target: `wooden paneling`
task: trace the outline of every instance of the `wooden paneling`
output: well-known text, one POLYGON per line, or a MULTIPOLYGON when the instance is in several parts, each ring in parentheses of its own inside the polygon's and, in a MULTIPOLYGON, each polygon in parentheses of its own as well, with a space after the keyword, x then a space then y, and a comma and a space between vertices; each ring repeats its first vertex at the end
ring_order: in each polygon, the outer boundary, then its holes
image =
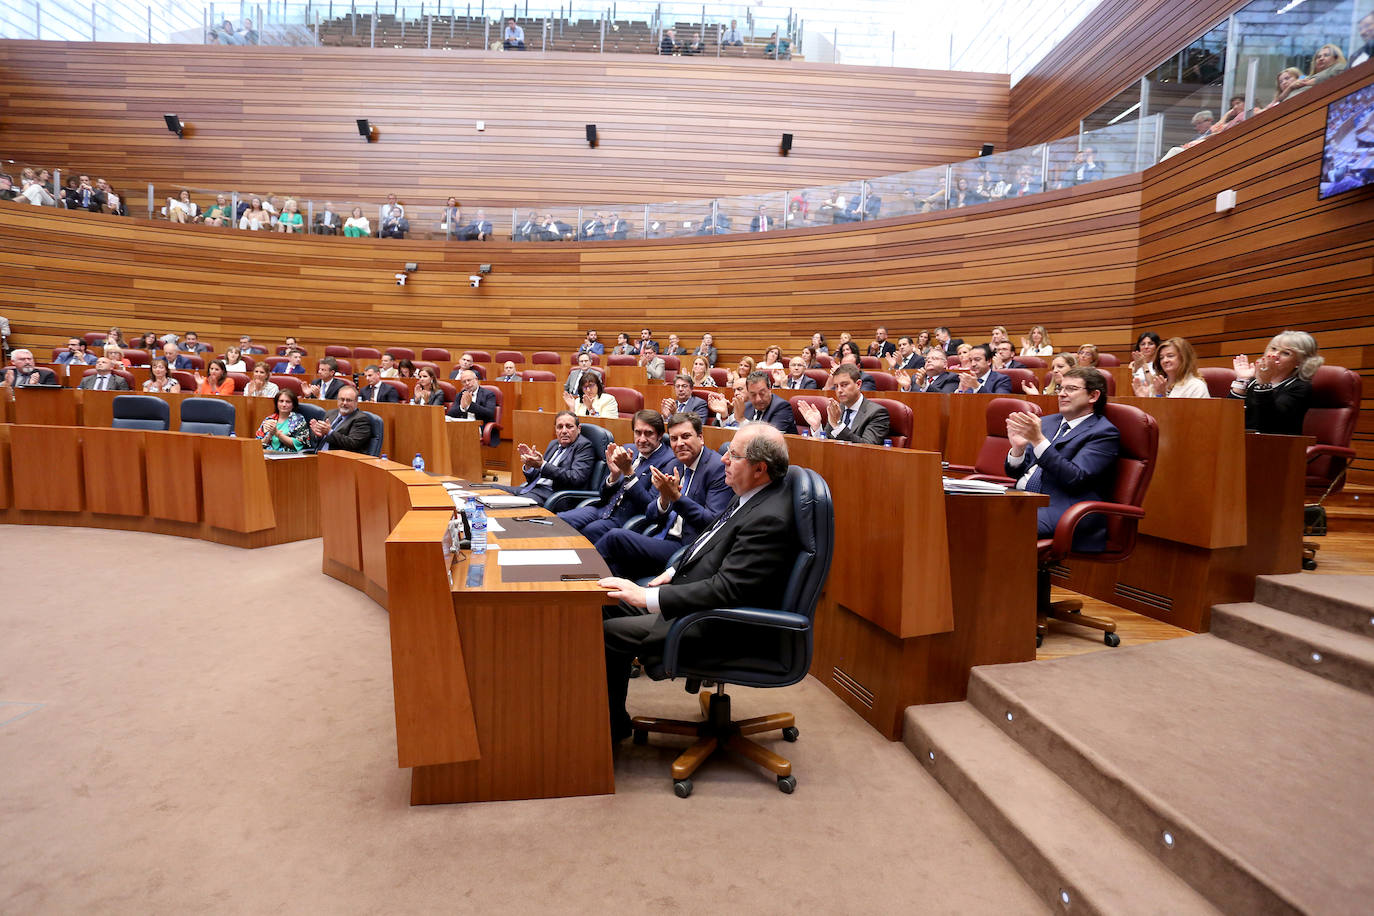
POLYGON ((434 217, 450 194, 467 206, 619 205, 740 195, 892 174, 972 158, 982 142, 1005 146, 1008 82, 1005 75, 755 61, 572 54, 535 55, 310 48, 180 46, 0 41, 0 144, 9 158, 104 176, 139 205, 147 184, 379 203, 389 191, 434 217), (188 128, 184 140, 166 130, 161 115, 174 109, 188 128), (364 143, 354 123, 364 116, 378 126, 378 143, 364 143), (598 125, 598 148, 588 148, 583 129, 588 122, 598 125), (796 137, 789 157, 777 152, 784 131, 796 137))
POLYGON ((1012 149, 1077 134, 1079 121, 1230 14, 1246 5, 1246 0, 1104 0, 1012 88, 1007 142, 1012 149))

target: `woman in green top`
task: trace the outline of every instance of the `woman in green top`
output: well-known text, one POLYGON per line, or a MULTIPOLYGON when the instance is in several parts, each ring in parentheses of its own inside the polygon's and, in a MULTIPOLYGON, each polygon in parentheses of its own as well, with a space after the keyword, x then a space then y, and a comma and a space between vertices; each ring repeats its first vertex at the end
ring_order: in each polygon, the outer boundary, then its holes
POLYGON ((219 227, 232 224, 232 214, 224 194, 217 196, 215 205, 209 208, 205 213, 203 221, 206 226, 219 227))
POLYGON ((296 233, 302 231, 303 219, 298 209, 298 205, 295 199, 287 199, 278 218, 277 227, 277 232, 296 233))
POLYGON ((298 399, 291 389, 281 389, 276 396, 277 411, 263 420, 256 432, 256 438, 262 441, 264 450, 282 452, 298 452, 311 447, 312 441, 307 421, 304 415, 298 412, 298 399))

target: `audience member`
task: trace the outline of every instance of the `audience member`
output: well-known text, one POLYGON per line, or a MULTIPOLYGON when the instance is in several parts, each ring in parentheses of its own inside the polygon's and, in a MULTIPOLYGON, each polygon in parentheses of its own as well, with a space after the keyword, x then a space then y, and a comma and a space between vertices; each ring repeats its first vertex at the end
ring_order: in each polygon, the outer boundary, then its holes
POLYGON ((223 361, 219 359, 210 360, 207 369, 207 376, 202 376, 197 370, 194 375, 197 387, 195 392, 198 396, 219 395, 229 395, 234 393, 234 381, 229 377, 223 361))
POLYGON ((403 357, 396 361, 397 377, 403 379, 412 379, 416 377, 416 368, 414 362, 408 358, 403 357))
POLYGON ((483 424, 495 421, 497 407, 495 393, 482 387, 474 369, 465 369, 460 372, 459 380, 462 387, 457 397, 447 411, 447 416, 459 419, 471 419, 483 424))
POLYGON ((1322 82, 1345 71, 1348 65, 1343 51, 1335 44, 1323 44, 1313 57, 1312 72, 1306 78, 1298 80, 1296 86, 1288 93, 1291 98, 1322 82))
POLYGON ((667 471, 674 460, 673 452, 664 441, 664 422, 660 414, 653 410, 640 410, 633 416, 634 449, 609 443, 605 455, 609 475, 601 484, 601 495, 596 503, 560 512, 559 517, 570 524, 594 544, 600 537, 613 528, 623 526, 630 518, 643 513, 654 491, 650 468, 667 471))
POLYGON ((658 343, 652 339, 650 328, 643 328, 640 333, 640 337, 630 352, 634 355, 640 355, 651 352, 657 354, 661 351, 658 343))
POLYGON ((242 354, 249 355, 260 355, 266 353, 266 349, 253 343, 249 335, 241 335, 239 338, 239 349, 242 354))
POLYGON ((986 345, 973 346, 964 356, 960 376, 960 383, 956 393, 999 393, 1012 394, 1012 389, 1010 377, 992 370, 990 362, 990 348, 986 345))
POLYGON ((927 356, 932 347, 932 335, 930 331, 922 329, 916 333, 914 341, 914 346, 917 353, 923 357, 927 356))
POLYGON ((248 397, 264 397, 275 398, 279 390, 277 384, 271 381, 267 364, 263 362, 258 362, 252 371, 251 376, 242 393, 248 397))
POLYGON ((691 55, 699 55, 705 52, 706 46, 702 33, 699 29, 693 38, 685 47, 683 53, 691 55))
POLYGON ((772 375, 773 387, 797 390, 815 389, 819 387, 815 380, 806 375, 807 364, 803 357, 799 356, 791 358, 786 372, 777 369, 772 375))
POLYGON ((312 441, 310 426, 305 416, 298 409, 298 398, 291 389, 281 389, 275 397, 276 411, 263 419, 254 436, 262 442, 265 451, 280 452, 300 452, 312 447, 312 441))
POLYGON ((114 365, 108 357, 102 356, 96 360, 95 373, 82 379, 79 384, 79 388, 87 390, 116 390, 125 391, 130 390, 129 383, 121 376, 114 373, 114 365))
POLYGON ((1051 343, 1049 335, 1044 326, 1037 324, 1030 329, 1028 336, 1021 339, 1020 356, 1051 357, 1054 353, 1054 349, 1051 343))
POLYGON ((1214 125, 1211 132, 1216 134, 1228 129, 1233 126, 1246 120, 1245 97, 1241 95, 1231 97, 1230 106, 1219 121, 1214 125))
POLYGON ((394 204, 389 209, 385 218, 381 221, 378 233, 378 238, 387 238, 404 239, 410 228, 408 220, 405 215, 404 208, 398 204, 394 204))
POLYGON ((804 401, 797 402, 804 421, 810 428, 812 436, 824 434, 828 438, 881 445, 889 437, 890 419, 886 408, 865 398, 860 387, 860 371, 857 366, 847 363, 837 367, 834 374, 836 399, 829 401, 825 417, 814 405, 804 401))
POLYGON ((587 332, 583 342, 578 347, 577 353, 604 354, 605 349, 604 345, 597 338, 597 332, 593 329, 589 329, 587 332))
POLYGON ((768 216, 766 205, 759 205, 755 216, 751 219, 750 228, 750 232, 767 232, 774 228, 775 220, 768 216))
POLYGON ((350 217, 345 221, 343 233, 345 237, 368 237, 372 234, 369 219, 363 215, 362 208, 355 206, 352 210, 350 217))
MULTIPOLYGON (((524 242, 538 240, 540 223, 535 211, 531 210, 523 221, 518 222, 513 229, 513 241, 524 242)), ((459 220, 447 222, 443 228, 447 231, 451 225, 456 229, 459 220)))
POLYGON ((647 382, 652 383, 663 383, 666 379, 666 362, 660 355, 646 354, 640 358, 645 371, 647 382))
POLYGON ((190 198, 189 191, 183 189, 176 198, 167 198, 167 203, 165 209, 169 221, 180 223, 197 222, 199 215, 199 207, 190 198))
POLYGON ((709 413, 707 401, 693 393, 693 387, 690 376, 685 373, 679 373, 675 378, 673 384, 673 396, 664 398, 661 403, 661 412, 666 420, 674 414, 685 413, 692 413, 698 416, 703 424, 708 421, 709 413))
POLYGON ((630 229, 629 223, 625 220, 619 217, 617 213, 613 212, 608 214, 606 221, 606 229, 609 236, 612 240, 627 240, 630 229))
POLYGON ((84 338, 72 337, 67 340, 67 349, 57 354, 52 363, 59 365, 70 365, 75 364, 92 365, 96 364, 96 356, 88 351, 84 338))
POLYGON ((1197 372, 1197 358, 1193 348, 1185 338, 1175 337, 1167 340, 1159 345, 1154 363, 1154 376, 1148 381, 1132 378, 1133 393, 1139 397, 1208 398, 1209 392, 1206 383, 1197 372))
POLYGON ((457 364, 450 376, 451 380, 459 380, 462 370, 472 370, 479 380, 485 380, 485 371, 476 362, 470 352, 463 352, 460 356, 457 364))
POLYGON ((616 345, 610 350, 610 355, 635 355, 636 351, 630 341, 629 335, 624 332, 618 332, 616 345))
POLYGON ((572 239, 575 234, 574 228, 566 222, 554 218, 552 214, 547 213, 541 218, 539 231, 536 237, 544 241, 559 241, 572 239))
POLYGON ((502 369, 502 374, 496 378, 496 381, 509 382, 517 382, 523 379, 517 370, 516 365, 513 361, 508 360, 504 362, 502 369))
POLYGON ((682 45, 677 41, 674 29, 670 28, 665 30, 661 38, 659 49, 661 55, 680 54, 682 50, 682 45))
POLYGON ((1319 354, 1316 339, 1306 332, 1288 330, 1276 335, 1267 345, 1264 355, 1252 364, 1244 354, 1235 357, 1233 364, 1237 377, 1231 388, 1231 396, 1245 399, 1245 429, 1257 432, 1286 435, 1301 435, 1311 395, 1311 378, 1324 361, 1319 354))
POLYGON ((1155 360, 1161 339, 1157 333, 1150 331, 1145 331, 1140 334, 1131 355, 1132 359, 1130 365, 1133 381, 1141 381, 1150 382, 1155 374, 1155 360))
POLYGON ((194 331, 186 331, 181 347, 182 351, 198 355, 209 353, 212 348, 207 344, 203 343, 199 340, 198 333, 194 331))
POLYGON ((1102 168, 1096 161, 1096 149, 1091 146, 1085 146, 1076 153, 1070 169, 1074 184, 1084 184, 1099 180, 1104 177, 1102 168))
POLYGON ((662 351, 663 355, 670 356, 682 356, 687 355, 688 351, 681 344, 679 335, 672 332, 669 336, 669 343, 662 351))
POLYGON ((0 174, 0 200, 9 201, 13 201, 20 197, 19 191, 14 188, 13 179, 9 174, 0 174))
POLYGON ((331 356, 327 356, 320 359, 317 364, 317 377, 313 381, 302 386, 303 395, 308 398, 326 400, 335 399, 342 388, 350 383, 337 375, 338 367, 337 360, 331 356))
POLYGON ((1363 64, 1374 58, 1374 10, 1361 17, 1358 23, 1359 36, 1363 44, 1352 50, 1349 56, 1349 66, 1353 68, 1363 64))
POLYGON ((580 423, 576 415, 564 409, 555 416, 554 437, 542 452, 530 444, 520 443, 516 449, 524 479, 523 485, 503 488, 543 503, 558 491, 586 489, 590 485, 600 486, 601 481, 590 482, 588 478, 596 462, 597 455, 591 441, 580 435, 580 423))
POLYGON ((299 210, 297 202, 294 198, 288 198, 285 202, 281 213, 276 222, 276 232, 299 234, 304 231, 303 217, 299 210))
POLYGON ((829 355, 829 350, 824 335, 819 332, 814 332, 811 338, 810 346, 816 355, 829 355))
POLYGON ((35 171, 31 168, 24 168, 21 172, 21 188, 19 197, 15 200, 24 200, 35 206, 42 206, 57 207, 57 200, 39 180, 35 171))
POLYGON ((803 360, 806 369, 818 369, 822 368, 818 358, 817 354, 811 345, 806 345, 801 350, 799 356, 803 360))
POLYGON ((782 370, 783 368, 781 348, 776 345, 770 345, 766 350, 761 360, 754 365, 754 371, 765 371, 771 373, 776 370, 782 370))
POLYGON ((247 372, 247 364, 242 355, 240 349, 236 346, 229 346, 226 350, 224 358, 225 371, 242 373, 247 372))
POLYGON ((1040 394, 1051 395, 1057 394, 1065 374, 1070 369, 1076 367, 1077 361, 1073 354, 1063 353, 1057 355, 1052 359, 1050 367, 1050 378, 1043 391, 1032 382, 1023 382, 1022 389, 1024 393, 1032 395, 1040 394))
POLYGON ((485 241, 491 238, 494 227, 492 221, 487 218, 484 210, 479 208, 472 221, 460 229, 457 235, 460 240, 474 241, 485 241))
POLYGON ((743 47, 742 35, 737 26, 737 21, 732 19, 730 23, 730 27, 722 32, 720 43, 722 47, 743 47))
POLYGON ((790 59, 790 40, 786 37, 779 39, 778 32, 779 31, 775 30, 764 50, 765 57, 771 57, 777 59, 790 59))
POLYGON ((1271 102, 1263 109, 1256 107, 1256 113, 1276 106, 1290 97, 1302 78, 1302 73, 1300 69, 1295 67, 1289 67, 1280 71, 1276 78, 1276 93, 1271 102))
POLYGON ((151 359, 150 368, 150 377, 142 383, 142 391, 150 393, 176 393, 181 391, 180 383, 174 378, 170 376, 166 359, 159 357, 151 359))
POLYGON ((503 34, 503 50, 525 50, 525 37, 523 28, 517 24, 514 18, 508 18, 503 34))
POLYGON ((690 375, 692 386, 696 388, 707 388, 716 387, 716 383, 710 372, 710 365, 707 357, 699 355, 693 358, 690 375))
POLYGON ((276 362, 272 367, 272 373, 277 374, 298 374, 303 375, 306 371, 302 363, 303 355, 301 350, 292 347, 287 350, 285 360, 276 362))
POLYGON ((359 390, 351 384, 346 384, 337 391, 337 408, 327 411, 325 420, 311 420, 309 424, 310 433, 320 450, 338 450, 365 453, 372 438, 372 423, 367 414, 359 409, 359 390))
POLYGON ((895 351, 886 356, 890 371, 911 371, 923 367, 926 359, 917 351, 911 336, 901 336, 898 341, 895 351))
POLYGON ((315 233, 335 236, 340 234, 342 227, 343 219, 336 210, 332 201, 326 201, 323 210, 315 217, 315 233))
POLYGON ((851 365, 860 371, 859 379, 861 391, 876 391, 876 383, 872 376, 862 370, 861 365, 861 359, 857 345, 850 340, 846 340, 841 343, 836 352, 838 356, 838 361, 832 369, 829 377, 823 387, 828 390, 837 387, 836 369, 844 365, 851 365))
POLYGON ((134 346, 147 352, 151 355, 161 350, 161 345, 155 332, 145 332, 136 339, 134 346))
POLYGON ((379 371, 382 378, 387 378, 392 379, 401 377, 395 359, 391 353, 383 353, 379 358, 379 371))
POLYGON ((439 384, 438 373, 433 369, 427 366, 422 366, 418 370, 410 403, 423 406, 444 406, 444 393, 439 384))
POLYGON ((367 384, 359 392, 360 402, 386 402, 399 403, 400 395, 395 387, 383 381, 379 368, 376 364, 367 366, 364 372, 364 377, 367 384))
POLYGON ((24 347, 12 351, 10 355, 11 365, 4 369, 4 384, 11 388, 34 386, 56 386, 58 381, 55 373, 50 368, 36 366, 32 352, 24 347))
POLYGON ((995 345, 991 364, 993 369, 998 371, 1015 368, 1027 368, 1027 366, 1015 359, 1015 352, 1010 340, 1002 339, 995 345))
POLYGON ((239 221, 239 229, 257 231, 270 228, 271 215, 264 209, 260 198, 255 197, 250 200, 249 207, 243 214, 239 221))
POLYGON ((1100 363, 1100 357, 1098 348, 1092 344, 1082 344, 1076 353, 1077 365, 1085 367, 1098 368, 1100 363))
POLYGON ((728 371, 727 379, 732 385, 736 379, 746 378, 755 370, 755 362, 752 357, 746 356, 740 359, 735 369, 728 371))
POLYGON ((947 356, 956 354, 958 346, 964 343, 964 340, 952 337, 948 328, 942 326, 935 328, 935 335, 937 343, 947 356))
POLYGON ((709 333, 703 334, 699 345, 694 354, 707 358, 708 368, 716 365, 718 357, 718 352, 716 347, 714 346, 713 335, 709 333))
POLYGON ((175 370, 191 370, 195 368, 190 358, 181 354, 176 343, 170 341, 163 344, 162 351, 170 369, 175 370))
POLYGON ((570 372, 564 386, 564 392, 576 396, 580 395, 582 388, 582 380, 585 375, 593 371, 593 363, 590 352, 585 350, 578 353, 575 366, 570 372))
POLYGON ((891 356, 896 350, 896 345, 888 339, 888 333, 886 327, 880 326, 876 328, 874 340, 868 346, 867 356, 883 358, 891 356))
POLYGON ((764 422, 788 434, 797 434, 797 427, 792 407, 789 402, 772 393, 769 373, 762 371, 755 371, 746 375, 743 395, 736 395, 732 406, 721 394, 711 393, 708 403, 710 411, 716 415, 719 426, 734 427, 750 422, 764 422))
POLYGON ((938 393, 952 393, 957 390, 959 383, 958 374, 948 370, 947 362, 948 358, 944 351, 935 346, 926 354, 925 365, 913 375, 905 371, 897 372, 896 377, 899 390, 938 393))
MULTIPOLYGON (((1050 505, 1037 508, 1037 537, 1051 537, 1061 516, 1076 502, 1103 500, 1115 475, 1119 446, 1119 430, 1104 416, 1107 404, 1106 378, 1100 372, 1080 367, 1068 370, 1058 392, 1059 413, 1041 418, 1025 411, 1008 414, 1007 432, 1011 445, 1005 464, 1006 475, 1016 479, 1015 489, 1046 494, 1050 505)), ((1073 547, 1080 551, 1102 551, 1106 544, 1106 517, 1101 515, 1089 515, 1076 526, 1073 547)))
POLYGON ((564 391, 563 396, 566 407, 579 417, 594 416, 605 418, 617 418, 619 414, 619 406, 615 397, 605 392, 603 379, 599 372, 592 370, 583 373, 580 380, 581 392, 579 397, 575 397, 570 393, 564 391))

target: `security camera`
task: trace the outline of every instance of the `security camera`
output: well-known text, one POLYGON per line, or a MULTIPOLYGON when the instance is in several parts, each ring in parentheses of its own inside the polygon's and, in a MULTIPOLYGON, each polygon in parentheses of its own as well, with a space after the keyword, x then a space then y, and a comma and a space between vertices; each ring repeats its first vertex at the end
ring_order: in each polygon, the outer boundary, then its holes
POLYGON ((397 273, 394 275, 397 286, 405 286, 407 281, 407 273, 397 273))
POLYGON ((475 274, 468 277, 471 288, 478 288, 482 281, 482 276, 475 274))

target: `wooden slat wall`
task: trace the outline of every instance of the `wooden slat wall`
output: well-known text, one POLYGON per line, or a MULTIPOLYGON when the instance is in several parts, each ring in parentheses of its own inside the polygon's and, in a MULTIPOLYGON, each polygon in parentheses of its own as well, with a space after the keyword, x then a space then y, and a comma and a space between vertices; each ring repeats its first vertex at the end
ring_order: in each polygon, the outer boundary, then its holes
POLYGON ((85 43, 0 41, 0 152, 7 158, 98 173, 139 201, 148 184, 378 202, 394 191, 408 204, 438 207, 451 194, 467 206, 619 205, 749 194, 885 175, 971 158, 985 142, 1005 147, 1008 81, 1004 75, 754 61, 573 54, 518 54, 329 48, 135 46, 85 43), (162 115, 174 111, 191 128, 182 141, 165 129, 162 115), (359 116, 377 124, 379 142, 368 145, 355 130, 359 116), (796 137, 790 156, 777 153, 784 131, 796 137), (600 148, 589 149, 583 130, 596 123, 600 148))
POLYGON ((1079 121, 1119 93, 1125 87, 1236 10, 1242 8, 1249 0, 1104 0, 1012 89, 1008 141, 1012 148, 1031 145, 1077 133, 1079 121))
POLYGON ((1137 328, 1188 337, 1202 356, 1256 355, 1274 334, 1289 328, 1313 332, 1328 362, 1358 370, 1364 379, 1364 404, 1356 435, 1360 458, 1351 479, 1374 483, 1374 189, 1365 189, 1319 201, 1318 188, 1328 100, 1374 82, 1374 67, 1364 67, 1299 96, 1300 104, 1281 116, 1253 118, 1226 134, 1226 142, 1199 146, 1146 173, 1143 185, 1135 321, 1137 328), (1215 214, 1215 194, 1228 188, 1238 191, 1238 208, 1228 215, 1215 214))

